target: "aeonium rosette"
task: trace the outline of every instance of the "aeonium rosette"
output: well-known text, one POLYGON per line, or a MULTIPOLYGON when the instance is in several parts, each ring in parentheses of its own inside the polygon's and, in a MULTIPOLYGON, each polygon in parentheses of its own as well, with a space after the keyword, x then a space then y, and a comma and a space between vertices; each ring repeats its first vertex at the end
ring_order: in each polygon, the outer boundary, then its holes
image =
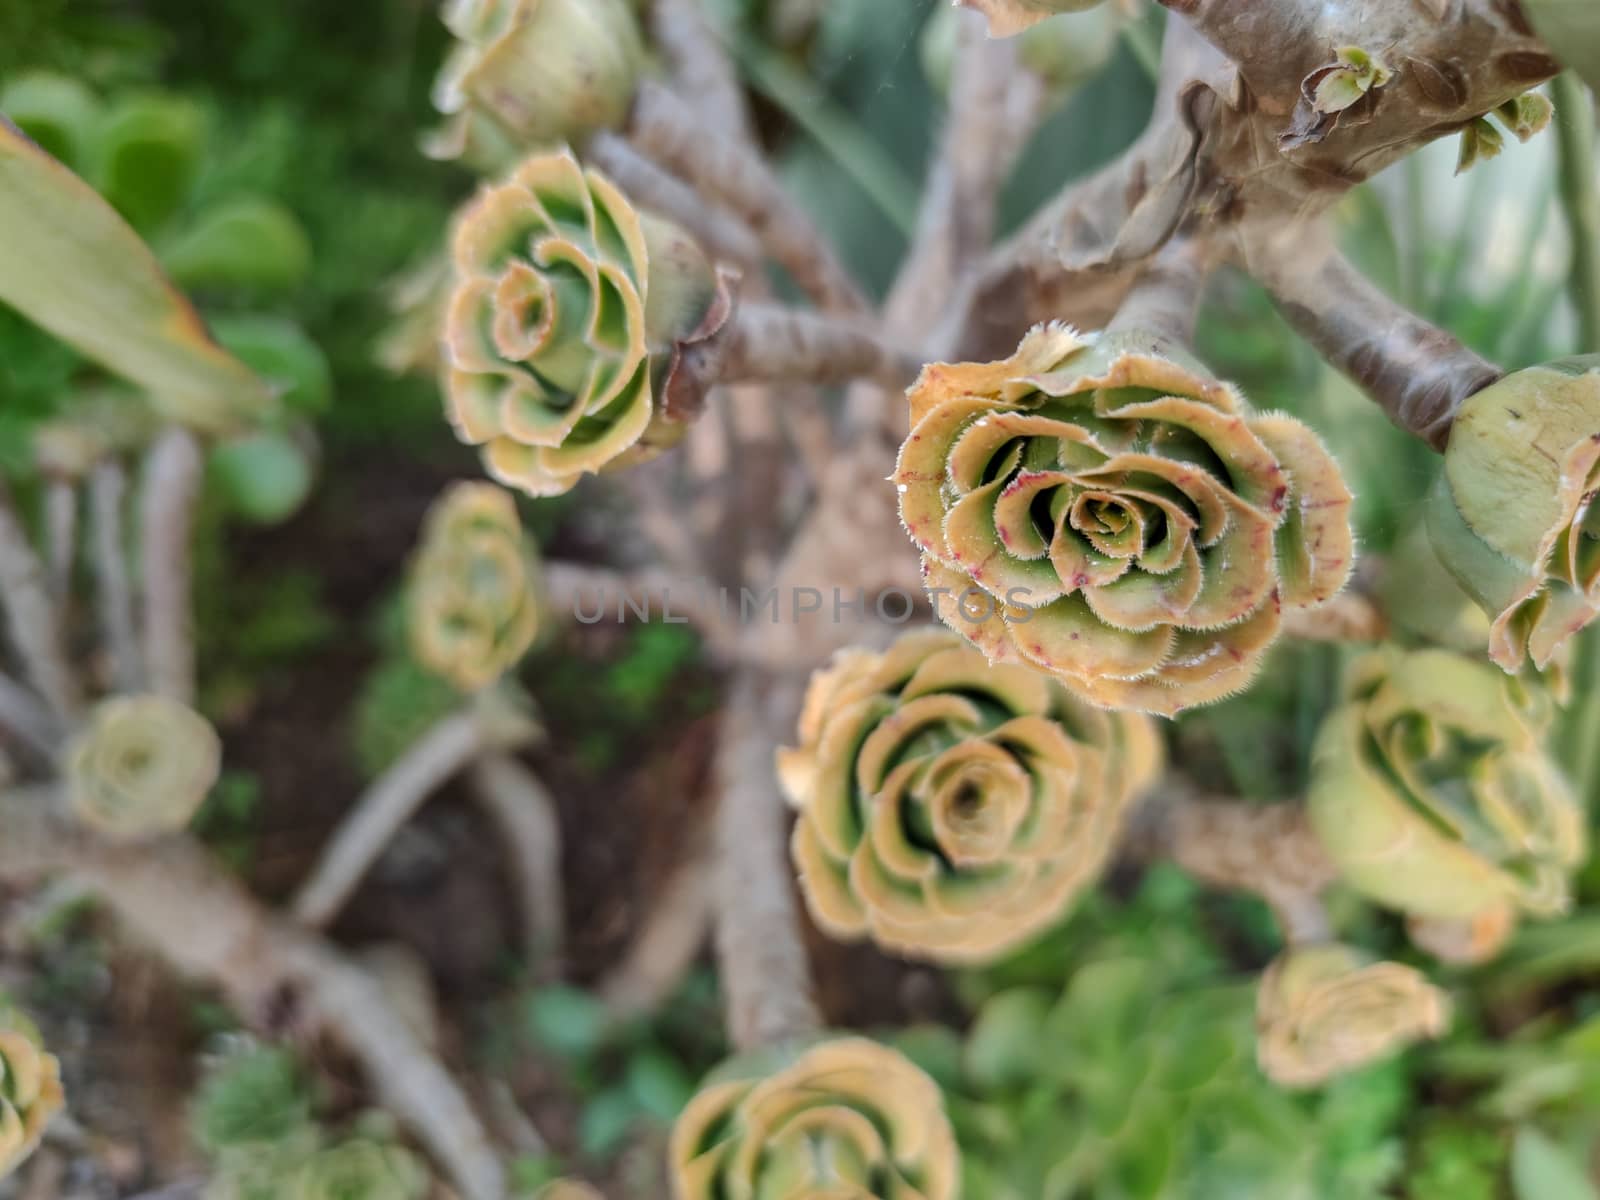
POLYGON ((40 1033, 32 1021, 0 995, 0 1179, 8 1175, 38 1146, 47 1125, 62 1109, 64 1102, 58 1059, 45 1051, 40 1033))
POLYGON ((1259 985, 1257 1012, 1257 1053, 1264 1075, 1286 1087, 1313 1087, 1335 1076, 1380 1061, 1419 1039, 1439 1037, 1448 1025, 1450 1007, 1447 997, 1416 969, 1399 963, 1375 961, 1355 950, 1337 943, 1290 948, 1268 968, 1259 985))
POLYGON ((1314 746, 1308 811, 1319 838, 1346 882, 1370 899, 1417 917, 1469 919, 1506 904, 1536 916, 1559 913, 1570 903, 1569 876, 1583 860, 1586 839, 1582 814, 1569 785, 1543 744, 1554 712, 1548 696, 1519 678, 1505 676, 1488 664, 1441 650, 1402 651, 1388 647, 1363 658, 1352 667, 1347 702, 1328 716, 1314 746))
POLYGON ((569 491, 584 473, 640 461, 681 439, 689 413, 677 405, 673 381, 683 346, 702 340, 725 325, 732 306, 722 280, 693 240, 669 222, 637 210, 611 182, 564 151, 529 158, 502 183, 485 188, 458 219, 453 242, 454 285, 444 329, 445 382, 450 420, 461 440, 483 447, 485 466, 494 478, 537 497, 569 491))
POLYGON ((912 427, 895 470, 902 520, 924 555, 924 574, 938 614, 996 661, 1017 662, 1048 673, 1094 705, 1169 715, 1223 698, 1249 684, 1279 631, 1282 607, 1314 607, 1339 593, 1352 568, 1351 495, 1337 465, 1311 430, 1293 417, 1254 413, 1231 386, 1217 381, 1168 341, 1132 331, 1086 338, 1059 324, 1033 329, 1013 357, 993 364, 929 365, 909 393, 912 427))
POLYGON ((791 844, 810 912, 824 931, 844 939, 865 936, 896 952, 947 962, 986 961, 1034 936, 1059 918, 1071 901, 1098 878, 1129 806, 1157 772, 1162 755, 1152 722, 1142 715, 1108 713, 1083 704, 1050 680, 1018 666, 992 665, 950 632, 908 633, 884 654, 850 650, 813 676, 800 722, 800 747, 779 752, 779 782, 800 813, 791 844))
POLYGON ((186 826, 200 808, 221 773, 222 743, 209 721, 186 705, 159 694, 120 695, 101 701, 65 749, 64 777, 68 802, 75 816, 86 824, 113 836, 136 838, 172 833, 186 826))
POLYGON ((1442 472, 1427 504, 1428 529, 1439 558, 1491 618, 1490 657, 1507 671, 1516 671, 1530 658, 1541 671, 1550 665, 1565 641, 1600 615, 1600 414, 1600 357, 1566 360, 1515 372, 1465 401, 1452 427, 1442 472))
POLYGON ((959 1177, 958 1151, 939 1088, 926 1074, 898 1052, 863 1037, 843 1037, 803 1047, 772 1050, 738 1058, 715 1071, 677 1119, 669 1150, 675 1200, 721 1200, 732 1197, 776 1200, 955 1200, 959 1177))
POLYGON ((422 543, 411 569, 409 619, 412 651, 420 664, 466 691, 484 688, 512 668, 529 648, 539 628, 537 560, 525 537, 511 495, 490 483, 462 482, 449 488, 428 513, 422 543))

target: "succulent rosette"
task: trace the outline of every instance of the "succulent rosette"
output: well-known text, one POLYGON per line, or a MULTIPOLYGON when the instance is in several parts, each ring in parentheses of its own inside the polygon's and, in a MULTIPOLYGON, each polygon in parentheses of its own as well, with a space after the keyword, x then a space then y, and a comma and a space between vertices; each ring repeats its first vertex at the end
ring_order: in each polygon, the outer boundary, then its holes
POLYGON ((418 663, 466 691, 474 691, 492 683, 516 664, 533 642, 539 627, 537 560, 523 532, 512 496, 494 484, 467 482, 452 485, 435 504, 426 520, 422 543, 412 567, 409 606, 411 646, 418 663))
POLYGON ((436 79, 432 96, 435 107, 448 118, 445 127, 429 139, 424 148, 437 158, 460 158, 479 169, 500 171, 528 151, 567 141, 579 142, 590 133, 624 123, 646 55, 638 19, 629 0, 449 0, 442 18, 457 42, 436 79))
POLYGON ((428 1176, 416 1157, 398 1145, 366 1138, 354 1138, 320 1150, 304 1158, 290 1178, 285 1194, 292 1200, 420 1200, 428 1191, 428 1176))
POLYGON ((61 1111, 64 1101, 58 1059, 45 1051, 39 1031, 31 1020, 0 997, 0 1178, 7 1176, 37 1147, 49 1122, 61 1111))
POLYGON ((1419 1040, 1441 1036, 1449 1023, 1449 999, 1416 969, 1394 962, 1376 962, 1345 945, 1325 944, 1288 950, 1269 967, 1259 984, 1257 1008, 1257 1057, 1262 1070, 1271 1080, 1287 1087, 1314 1087, 1337 1075, 1380 1061, 1419 1040))
POLYGON ((67 749, 64 772, 68 799, 74 814, 86 824, 113 836, 144 837, 174 832, 188 825, 220 774, 222 746, 212 725, 188 706, 161 695, 144 694, 112 697, 99 703, 67 749))
POLYGON ((958 1151, 937 1084, 899 1052, 862 1037, 827 1040, 797 1051, 769 1052, 735 1060, 714 1073, 690 1102, 674 1126, 669 1152, 675 1200, 954 1200, 959 1180, 958 1151))
POLYGON ((1223 698, 1249 684, 1279 632, 1282 607, 1311 608, 1337 595, 1352 570, 1351 497, 1337 465, 1308 426, 1283 414, 1254 414, 1235 390, 1159 339, 1132 332, 1084 338, 1065 326, 1048 324, 1031 331, 1012 358, 993 364, 929 365, 909 393, 912 427, 894 474, 904 526, 923 552, 924 574, 937 612, 995 661, 1017 662, 1047 673, 1094 705, 1169 715, 1223 698))
POLYGON ((538 497, 570 491, 582 474, 641 461, 679 441, 686 427, 672 385, 681 347, 707 337, 725 322, 731 307, 722 282, 698 246, 675 225, 636 210, 610 181, 565 151, 529 158, 502 183, 484 189, 459 218, 452 243, 455 280, 445 324, 445 382, 450 420, 461 440, 482 447, 486 469, 500 481, 538 497))
POLYGON ((991 664, 952 633, 931 631, 906 635, 884 654, 848 650, 812 679, 800 720, 800 747, 779 752, 779 781, 799 813, 791 848, 810 911, 821 928, 840 939, 867 936, 891 951, 946 962, 984 962, 1025 941, 1058 919, 1075 896, 1098 877, 1131 801, 1156 775, 1162 755, 1153 724, 1142 715, 1108 713, 1082 703, 1051 681, 1022 667, 991 664))
POLYGON ((1463 587, 1491 617, 1490 657, 1507 671, 1517 671, 1528 659, 1544 670, 1565 641, 1600 614, 1600 452, 1600 356, 1561 361, 1516 372, 1465 401, 1453 425, 1442 472, 1426 507, 1429 531, 1439 557, 1463 587))
POLYGON ((1309 814, 1317 834, 1346 882, 1369 899, 1418 917, 1466 919, 1505 904, 1535 915, 1557 914, 1569 905, 1569 876, 1583 860, 1586 837, 1581 811, 1566 780, 1542 744, 1554 709, 1544 691, 1477 661, 1445 651, 1385 648, 1363 658, 1352 667, 1347 701, 1327 718, 1314 746, 1309 814))

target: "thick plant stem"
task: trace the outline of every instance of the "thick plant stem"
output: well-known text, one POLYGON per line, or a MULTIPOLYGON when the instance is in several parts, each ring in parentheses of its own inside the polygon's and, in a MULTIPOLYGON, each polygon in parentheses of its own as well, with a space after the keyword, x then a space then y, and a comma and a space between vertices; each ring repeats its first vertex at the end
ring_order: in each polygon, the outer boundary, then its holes
POLYGON ((778 687, 756 671, 739 673, 726 698, 715 768, 720 797, 715 824, 716 945, 731 1041, 743 1052, 806 1037, 822 1027, 813 998, 809 964, 800 934, 785 837, 784 808, 774 778, 778 697, 792 700, 792 688, 778 687))
POLYGON ((7 489, 0 483, 0 602, 4 607, 11 640, 26 672, 28 681, 59 718, 69 722, 76 714, 80 703, 79 688, 66 654, 57 608, 52 604, 47 585, 45 568, 28 539, 7 489))
POLYGON ((651 12, 651 30, 655 43, 670 63, 677 92, 692 98, 710 136, 747 142, 752 138, 744 94, 737 72, 703 10, 701 0, 655 0, 651 12))
POLYGON ((52 762, 61 739, 61 730, 57 720, 35 697, 29 690, 7 676, 0 674, 0 730, 10 735, 46 763, 52 762))
POLYGON ((639 207, 681 225, 715 260, 753 270, 759 268, 765 255, 762 246, 740 217, 724 206, 711 201, 688 184, 641 153, 630 143, 616 134, 601 132, 592 137, 586 152, 587 160, 611 179, 639 207))
POLYGON ((1300 806, 1286 803, 1261 806, 1238 802, 1178 798, 1152 801, 1135 827, 1129 848, 1137 858, 1168 859, 1199 880, 1215 887, 1258 893, 1272 909, 1289 942, 1323 940, 1329 933, 1320 897, 1338 875, 1300 806))
POLYGON ((561 866, 562 838, 554 801, 539 779, 515 758, 502 752, 484 756, 471 768, 472 787, 506 851, 519 902, 527 955, 539 978, 560 978, 564 936, 564 907, 561 866))
POLYGON ((468 1200, 504 1200, 505 1176, 488 1134, 460 1087, 394 1009, 377 981, 322 940, 273 917, 187 837, 131 847, 109 843, 59 816, 47 790, 0 793, 0 877, 21 878, 59 870, 103 900, 133 936, 164 957, 181 974, 219 987, 249 1024, 281 1036, 285 1017, 307 1031, 324 1030, 348 1049, 363 1066, 376 1098, 406 1123, 468 1200))
POLYGON ((861 292, 804 211, 791 199, 763 160, 737 142, 708 136, 692 110, 670 90, 648 80, 639 89, 628 131, 629 138, 645 153, 707 195, 718 198, 739 214, 766 247, 768 253, 824 311, 861 313, 867 309, 861 292))
POLYGON ((774 305, 751 304, 741 306, 729 326, 717 339, 717 352, 722 355, 717 377, 723 383, 783 383, 829 385, 868 377, 890 388, 904 389, 914 380, 921 365, 916 356, 893 348, 860 327, 807 312, 774 305))
POLYGON ((78 494, 75 481, 62 477, 49 477, 45 482, 44 497, 45 541, 49 594, 58 611, 64 611, 69 599, 76 556, 78 517, 78 494))
POLYGON ((91 560, 95 576, 100 630, 110 660, 111 680, 115 690, 126 695, 143 689, 143 664, 134 617, 134 604, 128 569, 124 524, 127 477, 122 464, 109 458, 95 465, 89 477, 89 515, 91 560))
POLYGON ((196 673, 193 639, 192 542, 203 464, 201 445, 192 431, 174 426, 159 436, 147 456, 139 507, 141 570, 143 589, 143 640, 149 687, 153 692, 193 705, 196 673))
POLYGON ((331 922, 394 836, 434 791, 483 753, 516 743, 520 735, 509 737, 478 706, 442 719, 360 796, 325 847, 319 861, 294 898, 291 909, 296 919, 307 927, 320 928, 331 922))
POLYGON ((1574 245, 1570 291, 1579 316, 1579 351, 1585 353, 1600 352, 1600 179, 1597 175, 1595 150, 1596 130, 1591 98, 1583 84, 1569 71, 1554 80, 1555 118, 1560 147, 1560 182, 1562 199, 1574 245))
POLYGON ((1163 248, 1138 277, 1107 328, 1107 334, 1134 331, 1151 334, 1176 346, 1188 347, 1193 341, 1200 299, 1210 267, 1203 249, 1193 243, 1173 241, 1163 248))
POLYGON ((1366 392, 1396 424, 1442 452, 1457 411, 1467 398, 1498 380, 1503 372, 1450 335, 1397 304, 1328 246, 1308 253, 1303 230, 1293 241, 1279 243, 1269 252, 1252 255, 1248 264, 1267 288, 1287 321, 1329 361, 1366 392))

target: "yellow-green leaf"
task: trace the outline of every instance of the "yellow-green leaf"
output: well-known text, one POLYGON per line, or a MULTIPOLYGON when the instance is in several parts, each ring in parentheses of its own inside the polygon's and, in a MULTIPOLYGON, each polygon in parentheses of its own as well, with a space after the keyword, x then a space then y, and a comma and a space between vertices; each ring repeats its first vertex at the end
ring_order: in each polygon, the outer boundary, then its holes
POLYGON ((109 370, 141 386, 164 415, 202 428, 226 428, 265 411, 274 402, 266 384, 212 341, 199 315, 163 274, 154 256, 124 220, 84 182, 0 116, 0 282, 0 300, 109 370))

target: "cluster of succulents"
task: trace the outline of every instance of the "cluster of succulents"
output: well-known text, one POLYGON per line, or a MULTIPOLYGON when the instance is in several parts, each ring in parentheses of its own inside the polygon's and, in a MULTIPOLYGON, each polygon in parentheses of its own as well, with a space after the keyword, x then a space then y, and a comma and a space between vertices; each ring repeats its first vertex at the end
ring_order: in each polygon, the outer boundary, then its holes
POLYGON ((64 1105, 58 1060, 45 1049, 37 1026, 8 1000, 0 996, 0 1179, 8 1174, 37 1147, 48 1125, 64 1105))

